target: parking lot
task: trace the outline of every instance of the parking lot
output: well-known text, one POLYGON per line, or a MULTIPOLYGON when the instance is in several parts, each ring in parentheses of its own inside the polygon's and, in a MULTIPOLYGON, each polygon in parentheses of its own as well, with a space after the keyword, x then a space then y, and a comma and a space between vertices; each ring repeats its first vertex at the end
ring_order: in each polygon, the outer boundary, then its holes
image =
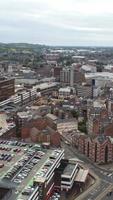
POLYGON ((12 142, 4 141, 0 141, 0 177, 2 177, 6 174, 10 167, 14 165, 20 158, 21 157, 24 155, 24 148, 19 146, 15 147, 15 146, 10 143, 12 142))
POLYGON ((16 142, 18 143, 5 141, 0 141, 0 155, 1 165, 0 172, 0 176, 3 177, 4 181, 10 181, 16 183, 14 184, 19 184, 24 181, 24 179, 28 177, 31 172, 45 153, 41 151, 37 151, 37 147, 33 148, 35 147, 30 146, 30 148, 27 144, 16 142))
POLYGON ((14 195, 14 199, 16 198, 15 195, 18 196, 18 199, 28 200, 28 195, 30 196, 35 189, 34 185, 33 184, 33 179, 37 173, 37 172, 45 163, 49 157, 51 152, 51 149, 50 151, 42 150, 41 146, 37 144, 32 144, 24 143, 16 141, 10 141, 0 140, 0 178, 2 183, 6 185, 8 184, 13 186, 16 188, 16 192, 12 195, 14 195))

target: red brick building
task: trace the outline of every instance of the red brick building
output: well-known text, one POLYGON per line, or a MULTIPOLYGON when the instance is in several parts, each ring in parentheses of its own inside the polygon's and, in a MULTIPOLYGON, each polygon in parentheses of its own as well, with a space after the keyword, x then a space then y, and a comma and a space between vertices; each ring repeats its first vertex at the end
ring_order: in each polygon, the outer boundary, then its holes
POLYGON ((108 163, 113 161, 113 145, 111 141, 109 140, 111 139, 104 136, 99 136, 97 137, 96 138, 91 140, 90 138, 89 140, 89 138, 85 140, 85 155, 87 155, 92 161, 97 163, 99 164, 108 163))
POLYGON ((88 110, 88 114, 87 119, 88 117, 87 124, 88 135, 92 136, 96 136, 102 133, 105 126, 107 126, 110 122, 107 109, 105 107, 99 108, 100 107, 96 108, 92 107, 92 108, 88 110))
POLYGON ((113 162, 113 142, 111 137, 107 137, 103 135, 100 135, 94 138, 91 138, 87 136, 83 135, 74 135, 72 141, 73 141, 73 145, 82 153, 86 155, 86 156, 94 162, 99 163, 97 164, 102 164, 106 163, 113 162))
POLYGON ((33 119, 30 121, 26 123, 25 124, 21 129, 21 138, 25 140, 31 140, 32 142, 41 143, 46 143, 46 142, 53 146, 58 146, 56 147, 60 146, 60 134, 55 130, 49 126, 48 125, 47 120, 43 118, 39 117, 41 118, 33 119))
POLYGON ((12 79, 0 78, 0 101, 3 101, 7 99, 11 96, 14 95, 15 91, 15 88, 14 79, 12 79))

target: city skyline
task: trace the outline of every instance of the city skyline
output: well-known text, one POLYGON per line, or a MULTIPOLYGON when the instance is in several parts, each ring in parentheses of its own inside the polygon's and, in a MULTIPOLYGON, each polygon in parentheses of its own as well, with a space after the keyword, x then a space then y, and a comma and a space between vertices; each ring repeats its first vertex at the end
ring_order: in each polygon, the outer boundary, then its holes
POLYGON ((4 0, 3 2, 0 2, 1 13, 0 14, 0 42, 18 42, 37 43, 49 45, 77 46, 113 46, 113 36, 112 38, 113 30, 112 26, 113 12, 113 2, 110 0, 106 1, 99 0, 101 1, 93 0, 94 1, 84 0, 86 1, 81 0, 77 1, 78 0, 64 0, 60 1, 60 0, 55 1, 49 0, 7 0, 9 1, 4 0))

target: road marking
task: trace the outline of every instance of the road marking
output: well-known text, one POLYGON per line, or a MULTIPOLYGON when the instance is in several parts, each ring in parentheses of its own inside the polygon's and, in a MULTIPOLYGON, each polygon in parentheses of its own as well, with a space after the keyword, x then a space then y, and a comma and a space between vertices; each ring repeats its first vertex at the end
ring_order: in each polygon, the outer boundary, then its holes
POLYGON ((113 191, 113 185, 110 185, 109 187, 104 190, 104 192, 103 192, 99 195, 98 196, 95 200, 100 200, 104 198, 109 192, 111 192, 112 189, 113 191))

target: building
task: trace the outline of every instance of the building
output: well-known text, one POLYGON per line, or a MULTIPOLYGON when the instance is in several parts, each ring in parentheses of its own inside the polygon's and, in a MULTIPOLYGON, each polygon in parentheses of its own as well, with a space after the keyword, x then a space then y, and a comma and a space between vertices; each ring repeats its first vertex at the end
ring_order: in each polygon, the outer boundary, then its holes
POLYGON ((93 96, 93 90, 92 85, 84 84, 81 85, 77 84, 76 88, 76 92, 78 97, 88 98, 92 98, 93 96))
POLYGON ((57 61, 58 60, 60 56, 59 53, 49 53, 45 54, 45 59, 48 61, 57 61))
MULTIPOLYGON (((91 137, 80 132, 81 131, 74 130, 72 131, 68 130, 62 131, 60 132, 61 136, 65 142, 69 145, 71 145, 70 144, 78 149, 80 153, 84 154, 86 156, 90 159, 95 163, 99 164, 103 164, 113 162, 113 136, 110 135, 110 130, 113 132, 111 129, 110 129, 105 130, 107 131, 106 136, 104 133, 96 136, 91 137)), ((112 127, 113 129, 113 124, 112 127)))
POLYGON ((76 68, 72 65, 73 66, 63 68, 60 72, 60 81, 63 86, 70 86, 72 87, 76 85, 76 84, 80 84, 85 81, 85 77, 83 73, 79 71, 80 70, 76 68))
POLYGON ((4 106, 6 106, 10 104, 13 104, 15 106, 21 106, 25 105, 30 102, 34 102, 36 100, 40 98, 38 97, 42 97, 41 96, 40 92, 37 92, 36 89, 31 89, 26 91, 20 92, 16 93, 18 94, 13 95, 6 100, 0 102, 0 108, 4 108, 4 106))
POLYGON ((1 152, 5 152, 0 154, 1 163, 0 164, 0 173, 1 171, 0 180, 0 199, 2 200, 6 199, 11 200, 21 200, 19 199, 28 200, 49 200, 55 191, 59 191, 59 198, 61 195, 62 191, 68 192, 74 187, 75 190, 76 188, 82 189, 87 182, 86 182, 89 176, 89 170, 82 167, 75 161, 71 161, 64 158, 64 150, 55 148, 53 149, 47 149, 43 148, 40 144, 27 143, 18 141, 4 140, 0 139, 0 148, 1 152))
POLYGON ((50 127, 56 130, 57 129, 57 125, 58 117, 52 114, 48 113, 46 116, 47 122, 50 127))
POLYGON ((109 123, 110 125, 112 120, 113 119, 109 118, 108 113, 108 111, 104 102, 102 103, 103 102, 94 101, 93 104, 89 105, 87 108, 87 127, 88 133, 90 136, 94 135, 92 136, 96 136, 102 133, 103 132, 104 132, 105 127, 109 125, 109 123))
POLYGON ((69 120, 68 118, 67 120, 61 121, 60 120, 57 124, 57 129, 61 136, 65 138, 64 139, 68 140, 66 139, 68 139, 67 136, 65 137, 64 133, 67 132, 70 134, 70 139, 73 139, 71 137, 71 133, 74 131, 76 131, 78 126, 78 122, 74 119, 75 120, 71 119, 69 120))
POLYGON ((78 168, 78 164, 74 165, 76 164, 73 164, 69 163, 65 168, 61 176, 61 190, 63 190, 67 191, 71 189, 74 183, 75 179, 76 176, 79 170, 78 168))
POLYGON ((113 65, 108 65, 104 66, 104 71, 107 72, 113 72, 113 65))
POLYGON ((61 82, 63 86, 69 86, 70 84, 70 68, 63 68, 60 73, 60 82, 61 82))
POLYGON ((86 81, 90 81, 95 80, 95 86, 104 87, 108 84, 111 85, 113 84, 113 74, 109 72, 97 72, 95 73, 85 73, 85 75, 86 81))
POLYGON ((101 135, 91 140, 90 138, 89 140, 89 138, 85 140, 85 155, 90 158, 93 162, 95 162, 99 164, 110 163, 108 162, 113 162, 113 144, 109 137, 107 139, 107 137, 103 135, 102 137, 101 135))
POLYGON ((16 136, 16 126, 14 122, 14 121, 8 119, 8 116, 4 113, 6 112, 1 112, 0 115, 0 138, 5 138, 3 139, 8 138, 9 139, 10 137, 10 139, 16 136))
POLYGON ((53 73, 54 78, 55 76, 56 81, 60 81, 60 73, 62 69, 60 66, 56 66, 55 68, 54 66, 53 73))
POLYGON ((8 72, 8 68, 9 62, 7 61, 0 61, 0 69, 2 73, 7 73, 8 72))
POLYGON ((59 98, 69 98, 70 96, 75 94, 75 89, 71 87, 66 87, 64 88, 60 88, 59 91, 59 98))
POLYGON ((37 85, 32 88, 37 90, 37 92, 39 92, 43 95, 48 95, 52 93, 53 91, 58 89, 59 85, 59 83, 55 82, 44 82, 46 83, 42 83, 37 85))
POLYGON ((82 84, 82 82, 85 82, 85 77, 84 73, 83 73, 80 71, 75 69, 73 70, 73 74, 74 78, 73 76, 74 84, 76 87, 76 84, 82 84))
POLYGON ((34 183, 35 185, 39 185, 41 184, 44 189, 42 196, 43 197, 39 199, 41 199, 48 200, 55 186, 54 180, 55 172, 54 172, 60 165, 61 160, 64 158, 64 150, 53 150, 53 152, 52 150, 50 154, 49 152, 48 158, 45 163, 40 169, 36 176, 35 177, 34 183))
POLYGON ((83 73, 95 73, 97 71, 96 66, 90 65, 82 65, 81 70, 83 73))
POLYGON ((60 147, 60 135, 56 128, 57 126, 50 118, 49 113, 47 117, 42 117, 36 114, 37 113, 27 112, 20 112, 18 113, 17 114, 16 122, 17 126, 17 134, 25 141, 31 141, 35 143, 48 143, 52 146, 60 147))
POLYGON ((76 196, 78 192, 77 193, 77 189, 83 191, 87 182, 89 175, 89 170, 82 167, 81 166, 77 161, 73 160, 62 159, 61 162, 61 164, 57 170, 56 168, 55 176, 55 184, 56 188, 60 188, 62 194, 67 194, 67 195, 72 192, 72 197, 74 193, 76 193, 75 197, 76 196))
POLYGON ((64 150, 60 149, 52 149, 54 150, 48 149, 44 149, 38 144, 33 145, 32 143, 25 143, 14 141, 0 140, 0 151, 5 153, 2 155, 0 154, 1 161, 0 164, 2 164, 0 170, 2 176, 0 176, 0 199, 17 200, 21 199, 28 200, 48 200, 52 193, 54 189, 55 185, 55 169, 57 169, 60 165, 61 161, 64 157, 64 150), (7 163, 11 164, 8 167, 7 163), (12 154, 13 151, 13 156, 12 154))
POLYGON ((15 86, 14 79, 12 79, 0 78, 0 101, 2 101, 6 100, 13 95, 14 95, 15 91, 15 86))

